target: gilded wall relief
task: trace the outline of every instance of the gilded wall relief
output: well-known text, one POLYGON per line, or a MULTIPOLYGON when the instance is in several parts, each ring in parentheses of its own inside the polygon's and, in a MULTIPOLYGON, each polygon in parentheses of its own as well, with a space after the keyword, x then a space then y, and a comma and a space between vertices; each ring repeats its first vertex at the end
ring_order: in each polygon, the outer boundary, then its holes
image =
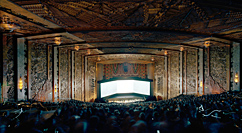
POLYGON ((229 56, 229 47, 219 47, 215 46, 217 47, 210 47, 210 75, 217 83, 220 87, 222 89, 217 91, 221 91, 218 93, 220 93, 226 90, 227 92, 229 89, 228 87, 227 89, 227 84, 229 84, 229 81, 227 79, 228 75, 227 73, 229 70, 229 64, 227 63, 230 57, 229 56))
POLYGON ((15 89, 14 80, 14 57, 13 42, 13 38, 14 37, 10 36, 3 35, 3 71, 4 69, 3 74, 3 99, 4 101, 9 100, 14 100, 14 94, 15 96, 14 87, 15 89))
POLYGON ((165 68, 164 68, 165 66, 164 59, 163 57, 161 58, 157 58, 157 60, 155 64, 155 68, 154 73, 155 71, 155 78, 154 76, 155 80, 154 95, 158 97, 162 97, 163 99, 164 95, 164 74, 165 68))
POLYGON ((169 93, 170 93, 169 98, 176 97, 178 94, 179 96, 179 52, 174 52, 168 57, 171 59, 167 61, 171 61, 167 64, 169 64, 168 69, 169 69, 171 70, 167 70, 169 71, 168 78, 168 85, 169 83, 168 87, 169 93))
POLYGON ((186 92, 186 52, 188 51, 183 51, 182 54, 182 62, 183 60, 182 65, 182 79, 183 85, 182 83, 183 87, 182 94, 185 94, 186 92))
POLYGON ((227 86, 229 82, 227 78, 228 76, 229 67, 228 60, 230 58, 228 53, 229 47, 225 47, 221 46, 222 47, 214 46, 210 46, 209 48, 205 49, 204 62, 204 66, 205 76, 204 74, 205 80, 205 86, 204 90, 205 94, 216 94, 221 93, 225 91, 228 91, 229 88, 227 86))
POLYGON ((95 94, 96 94, 95 91, 96 82, 95 84, 96 76, 96 69, 95 65, 91 64, 93 65, 88 66, 88 68, 89 68, 87 72, 88 76, 88 85, 89 83, 88 88, 88 97, 87 101, 93 101, 97 98, 95 94))
POLYGON ((82 86, 82 80, 84 80, 82 76, 82 71, 83 67, 82 66, 83 62, 81 53, 77 52, 75 52, 75 87, 74 91, 76 101, 77 100, 84 101, 84 88, 82 86))
POLYGON ((196 94, 196 86, 197 84, 196 85, 197 79, 196 79, 197 77, 197 59, 196 61, 197 54, 196 56, 197 52, 194 50, 190 50, 188 51, 187 52, 187 83, 186 81, 187 87, 187 94, 196 94))
POLYGON ((66 49, 60 48, 59 51, 59 62, 60 60, 59 65, 60 65, 59 70, 59 79, 60 77, 59 82, 60 80, 59 84, 60 88, 59 87, 60 91, 59 89, 60 95, 60 100, 67 100, 69 97, 69 92, 68 77, 68 64, 69 66, 68 60, 69 62, 68 57, 68 50, 66 49))
POLYGON ((36 43, 32 43, 31 50, 31 70, 30 74, 31 82, 31 92, 30 97, 33 98, 37 96, 38 98, 38 95, 40 92, 43 93, 42 91, 48 91, 46 90, 42 90, 43 85, 47 82, 48 77, 47 76, 47 59, 46 52, 47 48, 46 44, 40 43, 42 44, 36 43))

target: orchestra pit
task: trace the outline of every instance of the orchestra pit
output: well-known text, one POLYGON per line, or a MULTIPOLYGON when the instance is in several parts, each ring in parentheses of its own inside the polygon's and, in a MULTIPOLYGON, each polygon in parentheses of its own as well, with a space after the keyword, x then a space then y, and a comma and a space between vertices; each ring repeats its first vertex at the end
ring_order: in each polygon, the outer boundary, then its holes
POLYGON ((242 92, 240 86, 240 54, 242 38, 242 3, 238 0, 136 0, 130 1, 122 0, 0 0, 0 119, 0 133, 111 133, 181 133, 185 132, 208 133, 242 133, 242 92))

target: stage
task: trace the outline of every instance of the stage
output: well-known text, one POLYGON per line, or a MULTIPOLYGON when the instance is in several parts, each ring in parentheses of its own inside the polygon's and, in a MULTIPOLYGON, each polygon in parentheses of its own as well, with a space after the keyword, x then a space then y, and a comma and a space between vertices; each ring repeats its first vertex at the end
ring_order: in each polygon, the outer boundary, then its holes
POLYGON ((141 101, 145 101, 146 99, 149 95, 145 95, 136 93, 118 93, 111 95, 110 95, 102 98, 108 101, 109 102, 116 102, 121 103, 134 102, 141 101))

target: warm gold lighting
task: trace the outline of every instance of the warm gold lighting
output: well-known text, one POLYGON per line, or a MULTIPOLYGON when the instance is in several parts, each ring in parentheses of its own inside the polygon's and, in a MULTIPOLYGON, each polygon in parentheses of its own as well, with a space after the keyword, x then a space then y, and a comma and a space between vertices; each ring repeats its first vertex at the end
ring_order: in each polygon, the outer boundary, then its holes
POLYGON ((60 45, 61 43, 61 37, 55 37, 55 44, 60 45))
POLYGON ((168 53, 166 49, 164 52, 164 55, 167 55, 168 53))
POLYGON ((99 55, 97 58, 97 61, 101 61, 101 59, 99 55))
POLYGON ((209 47, 210 45, 210 41, 205 41, 204 45, 205 47, 209 47))
POLYGON ((91 53, 90 49, 87 49, 87 54, 90 55, 91 53))
POLYGON ((55 89, 54 92, 57 92, 57 85, 55 85, 55 89))
POLYGON ((23 81, 20 75, 18 86, 20 90, 21 91, 22 91, 23 85, 23 81))
POLYGON ((239 82, 239 77, 237 72, 235 75, 234 82, 237 83, 239 82))
POLYGON ((156 59, 153 57, 151 57, 151 61, 154 61, 156 59))
POLYGON ((200 81, 200 87, 203 87, 203 83, 204 82, 200 81))
POLYGON ((0 29, 2 29, 6 31, 11 32, 17 29, 20 29, 20 25, 14 22, 11 22, 9 17, 5 15, 2 16, 4 17, 1 17, 0 29))
POLYGON ((180 51, 183 51, 184 49, 184 47, 180 47, 180 51))
POLYGON ((75 46, 75 48, 74 46, 75 50, 79 51, 77 50, 79 50, 79 46, 75 46))

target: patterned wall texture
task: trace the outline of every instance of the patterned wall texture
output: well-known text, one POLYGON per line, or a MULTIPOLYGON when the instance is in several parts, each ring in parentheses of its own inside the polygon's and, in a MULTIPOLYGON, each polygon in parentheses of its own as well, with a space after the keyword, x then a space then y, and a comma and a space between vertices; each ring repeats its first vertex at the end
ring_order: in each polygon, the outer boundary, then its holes
POLYGON ((147 78, 147 64, 143 64, 129 63, 118 63, 116 64, 105 64, 104 67, 104 72, 103 70, 104 75, 104 79, 110 79, 116 77, 136 77, 144 79, 147 78))
POLYGON ((193 50, 189 50, 188 52, 187 50, 187 81, 188 81, 186 85, 187 85, 187 94, 196 94, 196 90, 197 74, 197 59, 196 61, 197 55, 197 51, 193 50))
POLYGON ((155 64, 155 71, 154 69, 155 75, 155 81, 154 94, 155 96, 159 96, 163 98, 164 98, 164 74, 165 68, 164 57, 160 57, 155 64))
MULTIPOLYGON (((210 73, 212 78, 217 82, 220 87, 227 91, 228 91, 229 88, 227 88, 228 81, 227 80, 228 75, 227 74, 229 67, 227 62, 229 59, 229 47, 211 47, 210 50, 210 73)), ((219 90, 222 91, 224 90, 219 90)))
POLYGON ((48 90, 42 90, 43 85, 44 85, 47 80, 47 57, 46 52, 47 48, 46 44, 32 43, 31 50, 31 70, 30 74, 31 82, 31 92, 30 96, 31 98, 35 97, 35 95, 39 96, 40 93, 44 93, 48 90))
POLYGON ((72 85, 71 87, 72 83, 72 80, 71 82, 72 77, 71 79, 72 75, 71 76, 72 71, 72 66, 71 61, 72 63, 71 59, 72 61, 71 51, 68 51, 68 77, 69 85, 68 83, 69 89, 69 93, 68 97, 71 98, 72 85))
POLYGON ((183 57, 182 62, 183 60, 182 65, 182 74, 183 72, 182 76, 183 76, 182 80, 183 84, 183 88, 182 93, 185 94, 186 94, 186 65, 187 61, 186 60, 186 54, 187 56, 186 52, 188 51, 184 51, 183 53, 182 51, 182 59, 183 57))
POLYGON ((174 52, 167 58, 170 58, 168 63, 169 64, 168 67, 168 73, 169 71, 168 78, 168 84, 169 84, 168 86, 169 98, 175 97, 175 96, 179 95, 179 52, 174 52))
POLYGON ((48 65, 49 69, 48 67, 49 73, 49 79, 52 83, 52 64, 53 66, 52 61, 53 61, 52 56, 52 48, 51 45, 48 49, 49 53, 48 57, 49 55, 49 67, 48 65))
POLYGON ((69 62, 68 57, 68 50, 66 49, 60 48, 59 51, 59 62, 60 60, 59 65, 60 65, 59 74, 59 79, 60 77, 59 82, 60 80, 59 84, 60 88, 59 87, 60 91, 59 89, 60 95, 60 100, 67 100, 69 97, 69 92, 68 77, 68 67, 69 63, 67 62, 69 62))
POLYGON ((205 84, 204 93, 207 94, 213 94, 220 93, 226 90, 228 91, 229 88, 227 87, 228 83, 229 83, 227 79, 228 75, 229 67, 228 61, 230 57, 229 56, 229 47, 220 47, 210 46, 208 50, 208 48, 205 49, 204 60, 204 69, 205 73, 204 77, 205 79, 205 84), (208 53, 210 53, 209 55, 208 57, 208 53), (209 60, 208 58, 209 56, 209 60))
POLYGON ((97 87, 95 87, 96 67, 96 62, 95 62, 89 58, 88 61, 88 67, 87 67, 88 69, 86 73, 88 77, 87 77, 86 81, 88 82, 88 86, 87 91, 89 93, 85 93, 87 94, 86 101, 93 101, 97 98, 96 95, 95 88, 97 87))
POLYGON ((14 87, 15 89, 14 82, 14 59, 13 42, 13 37, 9 36, 7 36, 3 35, 3 71, 3 97, 4 101, 9 100, 14 100, 14 87))
POLYGON ((207 88, 206 87, 206 82, 207 82, 209 78, 208 69, 209 68, 208 65, 209 64, 208 62, 209 60, 208 59, 209 55, 208 57, 209 49, 207 48, 204 49, 204 55, 203 56, 204 60, 203 58, 204 64, 204 94, 208 94, 209 92, 207 88))
POLYGON ((82 71, 83 67, 82 66, 83 62, 82 58, 81 53, 77 52, 75 52, 75 92, 74 90, 75 94, 75 99, 78 100, 84 101, 84 88, 82 86, 82 80, 84 80, 82 76, 82 71))

